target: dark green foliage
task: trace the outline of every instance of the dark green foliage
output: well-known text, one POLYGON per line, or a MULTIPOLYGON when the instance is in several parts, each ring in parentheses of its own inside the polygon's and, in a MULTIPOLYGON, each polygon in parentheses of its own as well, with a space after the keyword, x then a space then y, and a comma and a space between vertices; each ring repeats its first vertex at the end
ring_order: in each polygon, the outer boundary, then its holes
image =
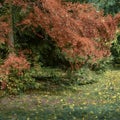
POLYGON ((38 89, 42 91, 56 92, 61 92, 66 89, 71 89, 72 91, 72 86, 81 85, 92 84, 98 82, 99 78, 97 74, 95 72, 91 71, 87 68, 83 68, 80 70, 72 72, 70 71, 66 71, 66 72, 60 69, 56 69, 46 68, 47 67, 43 68, 39 68, 39 67, 35 69, 35 67, 30 70, 29 75, 30 76, 34 79, 35 79, 35 89, 38 89))
POLYGON ((118 35, 117 39, 113 42, 111 47, 111 51, 113 58, 113 63, 116 64, 120 64, 120 35, 118 35))
POLYGON ((102 59, 103 60, 100 60, 93 64, 88 65, 91 70, 96 72, 97 73, 103 73, 104 72, 111 67, 112 59, 111 55, 110 57, 102 59))
POLYGON ((4 13, 5 15, 7 8, 6 10, 6 6, 2 6, 2 5, 1 3, 0 10, 0 18, 4 13))
POLYGON ((89 1, 87 0, 66 0, 64 1, 75 3, 75 2, 86 3, 89 1))
POLYGON ((99 9, 104 9, 105 14, 115 14, 119 12, 120 10, 120 1, 118 0, 66 0, 69 1, 74 2, 87 3, 92 3, 99 9))
POLYGON ((22 32, 18 32, 17 34, 18 38, 17 36, 16 46, 16 50, 17 48, 19 53, 19 50, 24 51, 24 50, 28 50, 31 51, 31 54, 27 53, 25 53, 27 56, 28 61, 30 62, 32 67, 35 65, 33 64, 38 64, 42 66, 48 66, 55 67, 59 67, 64 69, 69 66, 69 62, 64 58, 66 57, 62 54, 61 50, 51 38, 47 35, 45 31, 41 28, 36 29, 36 34, 34 34, 31 28, 27 29, 27 30, 22 32), (38 34, 42 37, 40 39, 39 37, 35 35, 37 34, 38 34))
POLYGON ((69 70, 67 76, 69 80, 69 83, 71 83, 71 85, 81 85, 92 84, 96 82, 98 82, 99 79, 95 72, 92 71, 88 68, 84 67, 79 70, 73 72, 69 72, 69 70))
POLYGON ((38 69, 32 68, 30 72, 32 77, 33 78, 34 78, 37 85, 37 89, 42 90, 40 91, 45 91, 54 92, 52 93, 56 92, 60 92, 64 90, 65 89, 69 89, 70 85, 71 87, 70 79, 68 79, 68 78, 65 71, 64 71, 60 69, 50 68, 47 67, 43 68, 42 66, 41 70, 39 67, 38 69))
POLYGON ((32 78, 30 72, 26 72, 22 75, 21 76, 17 76, 16 71, 12 71, 10 75, 8 76, 7 81, 8 81, 7 86, 6 93, 10 94, 14 94, 14 95, 22 93, 26 91, 27 90, 31 89, 31 90, 36 88, 35 79, 32 78))
POLYGON ((75 106, 72 108, 69 106, 63 106, 62 108, 52 107, 43 106, 43 108, 39 107, 37 109, 33 110, 32 109, 28 111, 27 111, 23 109, 12 109, 8 111, 2 111, 2 114, 0 114, 0 120, 6 120, 15 118, 21 120, 28 120, 26 119, 33 120, 51 120, 78 120, 82 119, 89 120, 119 120, 120 118, 120 114, 118 110, 120 109, 118 107, 120 104, 118 103, 114 104, 109 104, 100 106, 100 105, 95 106, 91 105, 83 106, 75 106))
POLYGON ((91 105, 82 107, 76 106, 75 107, 71 109, 71 108, 66 106, 60 113, 62 113, 57 115, 57 119, 67 120, 68 118, 69 120, 78 119, 93 120, 93 119, 96 120, 111 120, 109 119, 116 120, 120 118, 120 116, 119 118, 120 113, 116 111, 115 112, 115 108, 118 106, 113 105, 113 106, 110 103, 110 105, 98 106, 93 106, 91 105), (111 106, 113 107, 111 107, 109 106, 111 106))
POLYGON ((4 60, 7 56, 9 52, 8 48, 6 44, 0 44, 0 64, 3 63, 4 60))

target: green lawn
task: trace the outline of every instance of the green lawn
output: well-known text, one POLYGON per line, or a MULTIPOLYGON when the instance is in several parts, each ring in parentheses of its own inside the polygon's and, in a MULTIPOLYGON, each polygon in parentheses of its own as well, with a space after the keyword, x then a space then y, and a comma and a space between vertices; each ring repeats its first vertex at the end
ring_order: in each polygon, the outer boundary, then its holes
POLYGON ((91 84, 84 85, 78 86, 73 86, 72 89, 67 89, 61 92, 53 91, 55 92, 44 91, 40 92, 40 91, 35 92, 31 92, 17 96, 1 97, 0 100, 0 120, 119 120, 120 118, 120 70, 109 70, 99 76, 99 82, 91 84))

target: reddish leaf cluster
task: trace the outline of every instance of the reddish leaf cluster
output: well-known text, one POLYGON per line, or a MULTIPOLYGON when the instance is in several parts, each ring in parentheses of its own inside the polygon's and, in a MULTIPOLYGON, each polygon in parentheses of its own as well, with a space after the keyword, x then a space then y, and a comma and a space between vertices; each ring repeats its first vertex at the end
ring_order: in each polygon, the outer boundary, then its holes
POLYGON ((23 70, 29 69, 30 66, 28 62, 24 56, 19 56, 19 57, 12 53, 11 54, 10 53, 8 57, 4 62, 4 64, 0 66, 0 74, 3 73, 7 75, 11 74, 10 73, 10 70, 13 69, 18 70, 19 75, 23 70))
POLYGON ((0 78, 2 79, 1 83, 1 87, 2 89, 6 87, 7 83, 6 79, 8 78, 5 78, 11 74, 11 70, 15 70, 17 76, 18 76, 22 75, 24 70, 28 70, 30 68, 30 64, 28 62, 25 58, 24 56, 16 56, 16 55, 12 53, 13 54, 9 54, 8 58, 4 61, 4 64, 0 66, 0 78))

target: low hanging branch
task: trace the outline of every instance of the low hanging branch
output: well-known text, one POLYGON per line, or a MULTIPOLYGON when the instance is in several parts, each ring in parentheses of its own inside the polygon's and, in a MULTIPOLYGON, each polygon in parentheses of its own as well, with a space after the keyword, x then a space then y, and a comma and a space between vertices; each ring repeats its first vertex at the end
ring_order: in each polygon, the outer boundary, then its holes
POLYGON ((73 4, 69 2, 63 2, 56 0, 48 0, 50 1, 43 0, 38 0, 35 5, 34 3, 33 9, 35 10, 31 13, 29 15, 25 20, 23 20, 21 24, 31 25, 31 26, 36 28, 36 27, 40 26, 46 30, 46 31, 54 40, 66 55, 66 56, 69 60, 73 60, 75 64, 80 65, 79 63, 79 59, 83 57, 86 61, 88 58, 92 58, 92 62, 102 58, 110 55, 110 51, 109 51, 111 40, 113 40, 115 35, 118 22, 120 19, 120 15, 118 15, 114 18, 110 15, 104 17, 103 12, 101 11, 97 11, 92 5, 88 4, 83 4, 75 3, 73 4))

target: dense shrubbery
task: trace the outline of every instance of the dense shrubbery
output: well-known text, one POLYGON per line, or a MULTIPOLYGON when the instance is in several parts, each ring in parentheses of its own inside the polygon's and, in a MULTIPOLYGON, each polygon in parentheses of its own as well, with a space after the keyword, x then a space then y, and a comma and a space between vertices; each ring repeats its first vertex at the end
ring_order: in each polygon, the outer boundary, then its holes
POLYGON ((96 82, 98 82, 99 78, 96 73, 90 70, 89 68, 84 67, 79 70, 73 72, 72 74, 71 72, 69 73, 68 71, 67 75, 68 80, 69 78, 69 83, 72 85, 81 85, 92 84, 96 82))
POLYGON ((112 44, 111 51, 113 58, 113 63, 116 64, 120 64, 120 35, 118 35, 116 39, 112 44))
POLYGON ((5 59, 3 64, 1 65, 0 66, 0 77, 1 89, 3 90, 7 90, 9 93, 14 94, 18 93, 19 92, 24 91, 29 88, 33 88, 34 87, 33 85, 34 79, 32 79, 30 75, 26 72, 29 71, 30 67, 29 63, 26 60, 24 56, 17 56, 14 54, 9 54, 8 58, 5 59))

